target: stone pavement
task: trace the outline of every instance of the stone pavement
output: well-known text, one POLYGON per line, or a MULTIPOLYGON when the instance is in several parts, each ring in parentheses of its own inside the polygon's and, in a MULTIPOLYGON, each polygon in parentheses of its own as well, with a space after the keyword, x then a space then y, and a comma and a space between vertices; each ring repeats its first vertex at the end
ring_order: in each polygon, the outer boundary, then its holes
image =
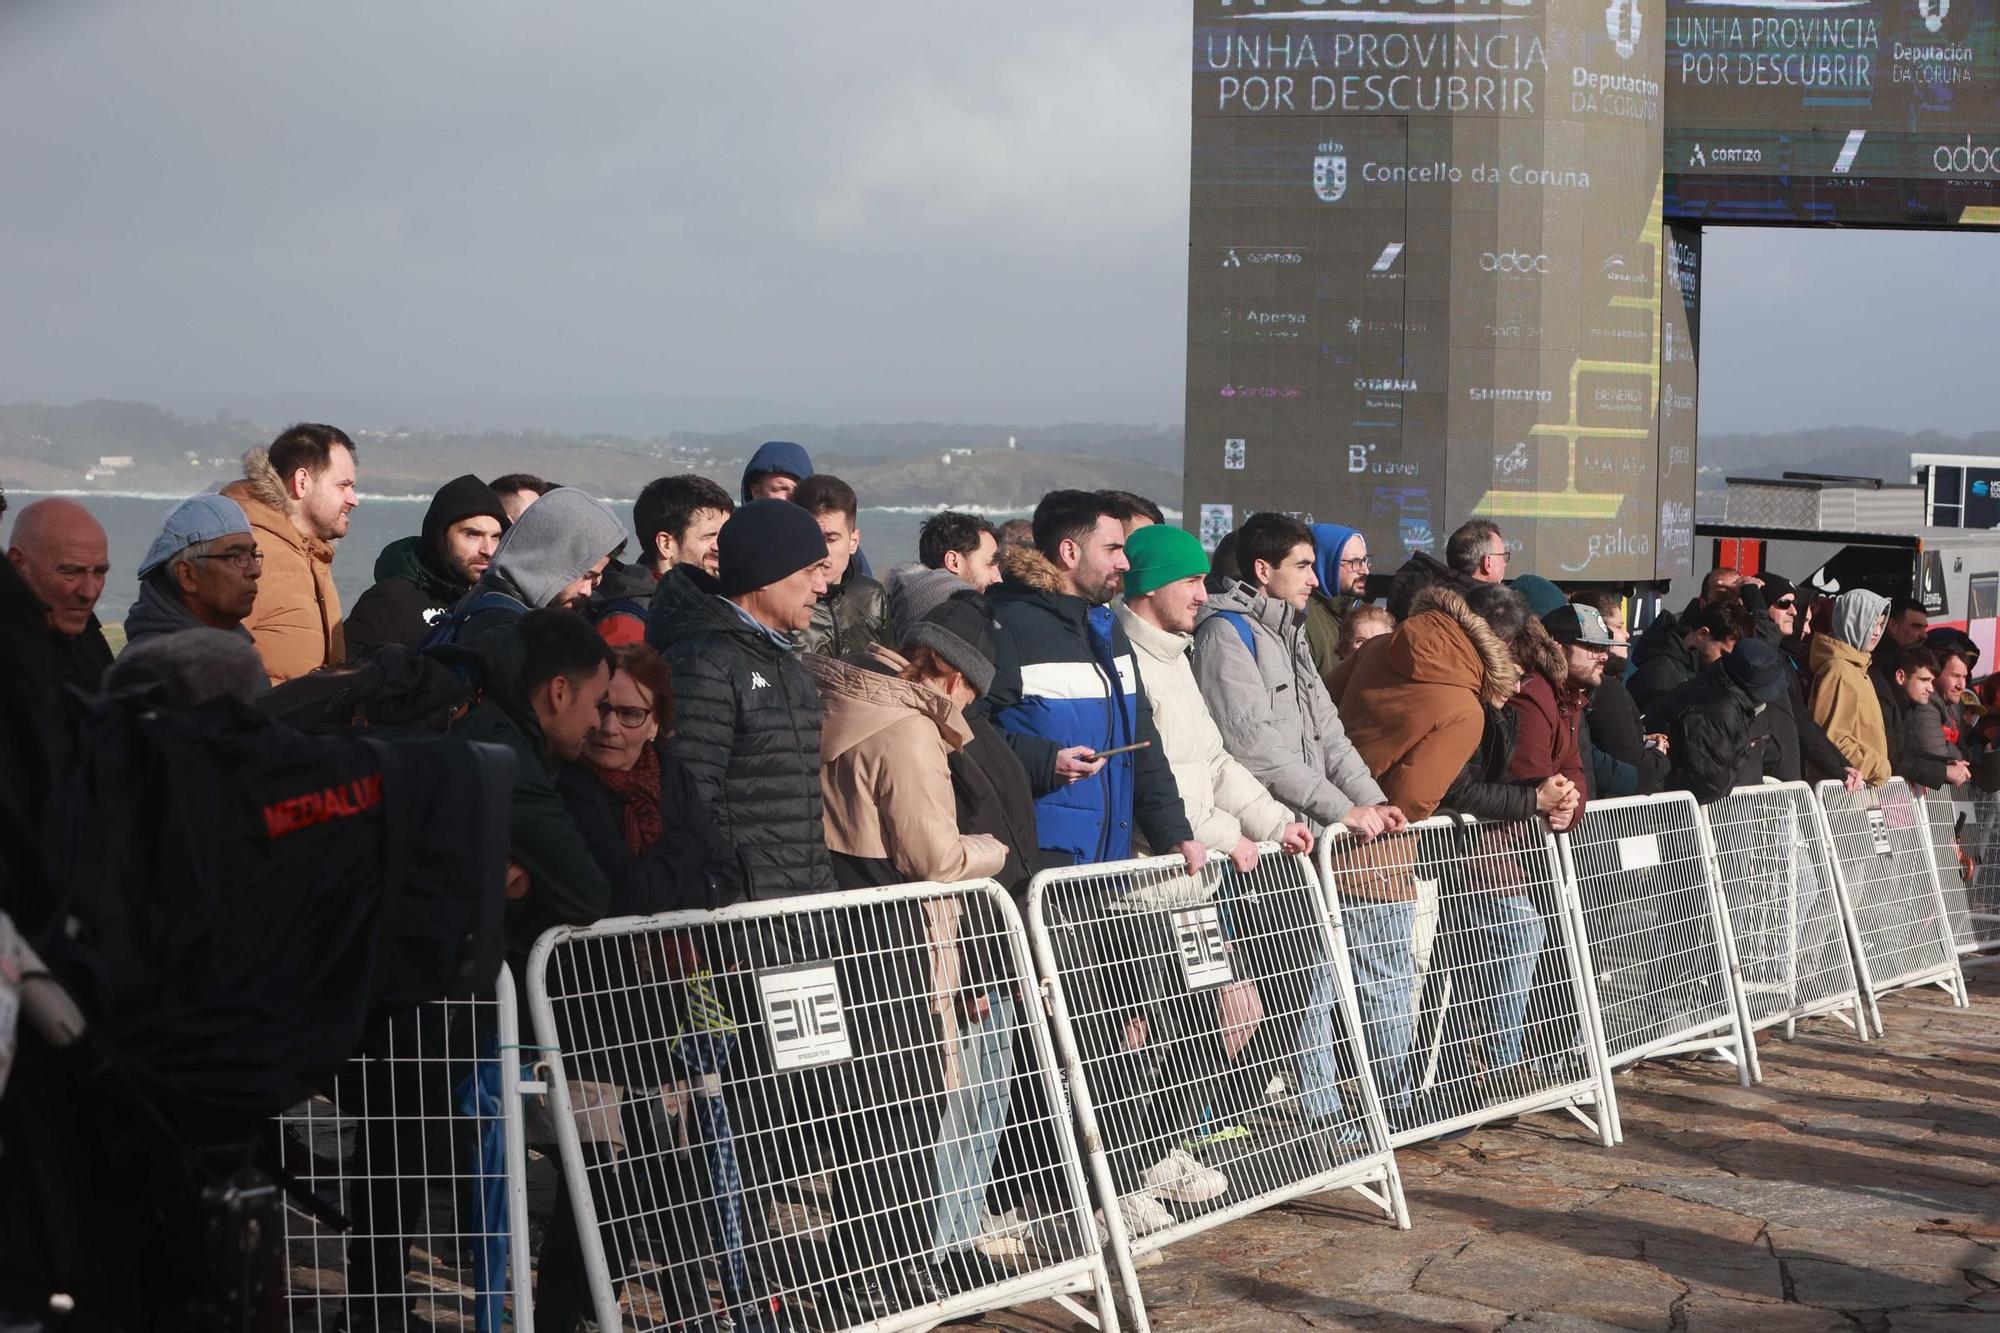
MULTIPOLYGON (((1743 1090, 1728 1067, 1688 1062, 1645 1065, 1617 1079, 1626 1142, 1606 1151, 1572 1119, 1543 1115, 1446 1144, 1399 1153, 1413 1230, 1401 1233, 1340 1196, 1320 1196, 1215 1230, 1178 1246, 1139 1274, 1157 1333, 1310 1330, 1672 1330, 1676 1333, 2000 1333, 2000 965, 1970 972, 1971 1010, 1958 1010, 1935 988, 1884 999, 1885 1038, 1865 1045, 1828 1019, 1810 1023, 1793 1043, 1767 1032, 1760 1044, 1766 1083, 1743 1090)), ((1045 1305, 987 1317, 987 1327, 1041 1333, 1078 1326, 1062 1309, 1045 1305)))

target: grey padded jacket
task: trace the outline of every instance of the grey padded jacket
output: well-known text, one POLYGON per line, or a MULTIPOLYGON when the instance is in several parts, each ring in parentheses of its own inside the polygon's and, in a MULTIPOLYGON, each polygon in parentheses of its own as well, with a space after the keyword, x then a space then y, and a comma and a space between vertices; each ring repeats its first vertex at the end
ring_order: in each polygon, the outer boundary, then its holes
POLYGON ((1349 739, 1312 659, 1303 619, 1289 604, 1269 598, 1240 581, 1210 599, 1198 618, 1194 639, 1194 673, 1229 752, 1266 787, 1273 797, 1323 827, 1333 824, 1355 806, 1386 803, 1383 793, 1349 739), (1232 617, 1239 617, 1251 632, 1255 655, 1246 645, 1232 617))

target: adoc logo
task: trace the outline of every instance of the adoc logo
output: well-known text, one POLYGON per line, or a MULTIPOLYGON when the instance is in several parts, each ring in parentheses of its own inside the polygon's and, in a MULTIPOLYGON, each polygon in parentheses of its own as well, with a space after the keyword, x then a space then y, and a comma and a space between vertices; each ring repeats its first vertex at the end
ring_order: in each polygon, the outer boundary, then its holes
POLYGON ((1502 252, 1484 252, 1480 258, 1480 267, 1484 272, 1515 276, 1540 276, 1550 273, 1550 257, 1546 254, 1531 254, 1514 250, 1502 252))
POLYGON ((1962 144, 1940 144, 1933 153, 1933 168, 1939 173, 1961 175, 1971 174, 1990 175, 2000 169, 2000 147, 1974 144, 1971 134, 1967 134, 1962 144))

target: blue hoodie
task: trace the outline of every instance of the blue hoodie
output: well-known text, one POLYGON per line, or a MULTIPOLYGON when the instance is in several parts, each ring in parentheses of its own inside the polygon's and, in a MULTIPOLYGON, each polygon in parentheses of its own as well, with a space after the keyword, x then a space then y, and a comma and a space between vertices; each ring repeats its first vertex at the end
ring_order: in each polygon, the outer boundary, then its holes
POLYGON ((814 470, 809 454, 801 445, 787 441, 770 441, 761 445, 754 454, 744 470, 741 486, 741 500, 746 503, 751 499, 750 488, 755 478, 763 474, 782 473, 803 480, 814 475, 814 470))
POLYGON ((1311 526, 1315 550, 1315 572, 1318 579, 1320 593, 1329 598, 1340 595, 1341 573, 1339 566, 1342 551, 1351 538, 1361 535, 1357 529, 1330 523, 1316 523, 1311 526))

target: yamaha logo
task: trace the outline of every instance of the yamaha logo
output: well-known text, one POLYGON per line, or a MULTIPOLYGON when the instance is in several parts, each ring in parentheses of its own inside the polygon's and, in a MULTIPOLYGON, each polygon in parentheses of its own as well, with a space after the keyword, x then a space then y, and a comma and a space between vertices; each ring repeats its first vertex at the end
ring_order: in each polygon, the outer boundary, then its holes
POLYGON ((1945 19, 1950 11, 1950 0, 1918 0, 1918 10, 1927 32, 1936 34, 1941 31, 1945 19))
POLYGON ((1313 166, 1313 186, 1316 196, 1324 203, 1335 203, 1343 199, 1347 186, 1347 160, 1343 143, 1329 141, 1320 144, 1313 166))
MULTIPOLYGON (((1642 19, 1639 0, 1611 0, 1605 11, 1606 31, 1621 59, 1630 58, 1634 53, 1642 33, 1642 19)), ((1938 0, 1939 4, 1949 0, 1938 0)), ((1920 0, 1921 4, 1930 0, 1920 0)))

